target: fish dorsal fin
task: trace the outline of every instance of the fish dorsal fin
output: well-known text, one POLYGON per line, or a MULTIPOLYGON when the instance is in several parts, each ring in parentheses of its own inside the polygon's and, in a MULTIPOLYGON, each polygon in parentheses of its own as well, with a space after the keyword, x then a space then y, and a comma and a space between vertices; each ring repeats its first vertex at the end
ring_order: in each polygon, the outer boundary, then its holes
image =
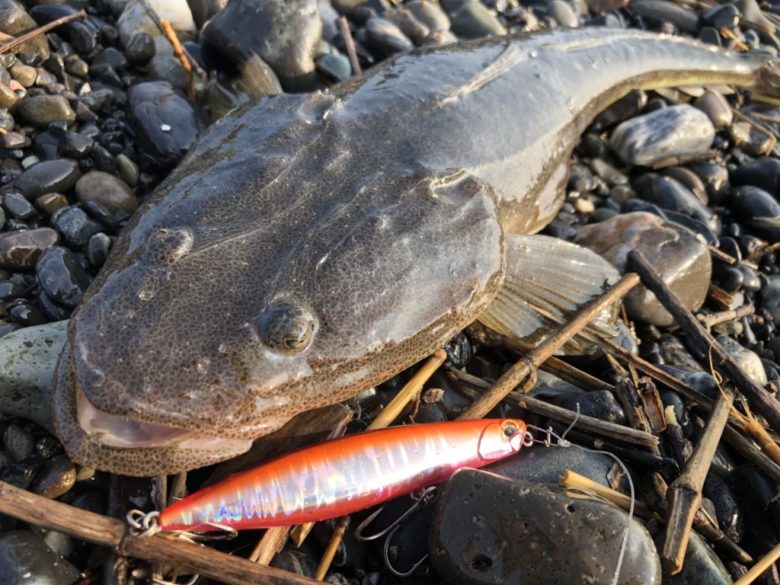
MULTIPOLYGON (((589 249, 555 238, 539 235, 508 235, 505 240, 506 250, 506 275, 497 295, 478 319, 482 324, 525 347, 536 346, 558 327, 567 322, 586 304, 598 296, 619 279, 619 273, 611 264, 589 249)), ((607 307, 593 322, 589 328, 614 336, 616 332, 617 305, 607 307)), ((581 341, 566 348, 569 353, 586 351, 581 341)))

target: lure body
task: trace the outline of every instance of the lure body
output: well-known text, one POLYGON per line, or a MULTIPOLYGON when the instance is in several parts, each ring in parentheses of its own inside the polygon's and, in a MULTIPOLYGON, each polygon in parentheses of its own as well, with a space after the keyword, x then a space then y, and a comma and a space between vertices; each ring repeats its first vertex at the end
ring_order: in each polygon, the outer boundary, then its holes
POLYGON ((519 451, 526 435, 526 424, 516 419, 472 420, 402 426, 353 435, 319 444, 284 456, 257 468, 240 473, 178 501, 160 513, 160 527, 164 530, 217 530, 214 524, 240 529, 253 529, 302 523, 343 516, 447 479, 458 469, 464 467, 478 468, 519 451))

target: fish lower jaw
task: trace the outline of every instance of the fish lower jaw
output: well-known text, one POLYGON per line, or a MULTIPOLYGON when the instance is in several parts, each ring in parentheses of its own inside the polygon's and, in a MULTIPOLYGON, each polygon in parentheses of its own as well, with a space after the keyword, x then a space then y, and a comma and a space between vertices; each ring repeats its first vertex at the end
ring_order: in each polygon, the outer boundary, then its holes
POLYGON ((98 410, 87 398, 81 390, 77 390, 77 415, 78 423, 84 433, 90 436, 104 446, 127 449, 158 448, 170 448, 224 451, 247 451, 253 441, 245 439, 228 439, 189 430, 138 421, 125 416, 111 414, 98 410))

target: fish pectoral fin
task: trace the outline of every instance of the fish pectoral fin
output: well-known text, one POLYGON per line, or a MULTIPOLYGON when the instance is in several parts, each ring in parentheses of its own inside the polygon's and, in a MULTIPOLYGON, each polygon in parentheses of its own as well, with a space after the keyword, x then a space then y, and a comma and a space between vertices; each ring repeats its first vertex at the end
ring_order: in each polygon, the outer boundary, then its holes
MULTIPOLYGON (((506 270, 505 279, 497 295, 478 319, 483 325, 516 342, 521 348, 535 347, 559 327, 567 322, 585 305, 600 295, 620 278, 618 271, 607 261, 591 250, 559 239, 540 235, 509 235, 505 237, 506 253, 506 270)), ((619 305, 614 304, 604 309, 589 326, 590 331, 615 336, 619 305)), ((587 353, 593 347, 580 335, 566 346, 566 353, 587 353)))

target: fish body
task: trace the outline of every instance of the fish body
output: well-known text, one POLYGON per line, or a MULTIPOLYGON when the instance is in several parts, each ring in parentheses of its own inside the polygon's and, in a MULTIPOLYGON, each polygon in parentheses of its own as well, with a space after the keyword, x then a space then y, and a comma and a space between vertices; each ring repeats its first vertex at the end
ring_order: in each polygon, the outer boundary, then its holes
POLYGON ((345 515, 446 480, 461 467, 478 468, 518 452, 523 445, 526 435, 526 424, 516 419, 493 420, 488 419, 402 426, 352 435, 306 448, 226 479, 174 503, 160 513, 159 523, 162 530, 183 530, 208 531, 227 526, 238 530, 264 528, 318 521, 345 515))
MULTIPOLYGON (((109 259, 71 319, 68 343, 58 365, 54 396, 57 431, 73 460, 128 476, 171 473, 220 461, 247 450, 252 440, 278 428, 298 412, 345 400, 409 367, 486 312, 508 282, 508 252, 529 247, 506 244, 509 238, 538 231, 552 219, 562 203, 569 157, 581 132, 598 112, 633 88, 710 83, 756 86, 764 81, 767 56, 728 54, 700 43, 635 31, 584 29, 493 39, 421 50, 397 57, 325 93, 274 96, 242 107, 212 126, 138 212, 114 246, 109 259)), ((515 301, 503 303, 502 323, 515 301)), ((549 269, 549 258, 535 258, 549 269)))

